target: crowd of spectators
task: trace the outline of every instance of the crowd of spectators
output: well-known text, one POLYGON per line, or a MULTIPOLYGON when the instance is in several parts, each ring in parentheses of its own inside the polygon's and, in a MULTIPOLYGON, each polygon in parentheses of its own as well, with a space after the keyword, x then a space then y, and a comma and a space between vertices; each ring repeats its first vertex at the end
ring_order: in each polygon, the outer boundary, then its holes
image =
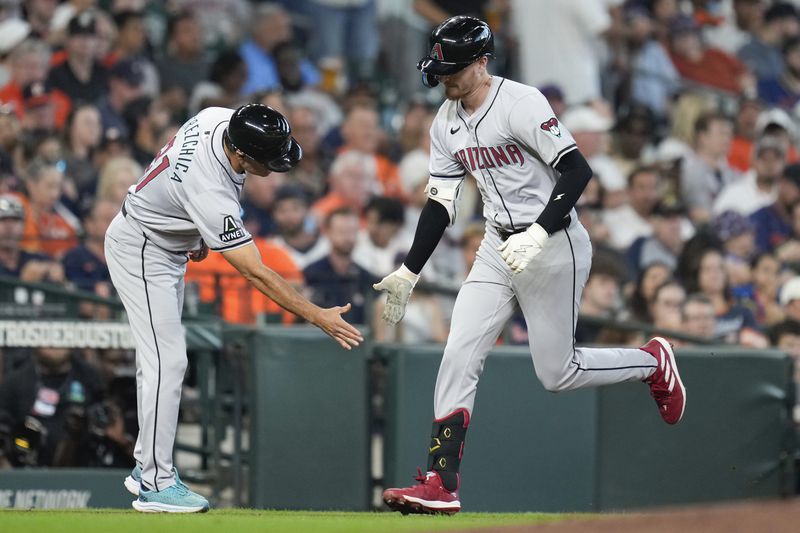
MULTIPOLYGON (((800 2, 761 0, 298 0, 289 1, 1 0, 0 5, 0 276, 54 284, 114 297, 103 253, 103 235, 129 190, 184 121, 204 107, 263 102, 286 114, 305 155, 291 172, 247 179, 242 200, 244 220, 267 264, 321 306, 353 304, 348 321, 371 324, 378 341, 441 342, 447 338, 453 294, 470 269, 483 234, 481 197, 473 180, 466 182, 459 200, 459 216, 428 263, 401 326, 389 328, 378 320, 383 302, 374 299, 371 284, 396 268, 409 248, 426 195, 430 126, 444 95, 422 87, 414 64, 425 53, 429 29, 455 13, 486 18, 496 33, 496 52, 489 71, 539 87, 596 172, 576 209, 594 244, 593 266, 583 294, 581 316, 643 324, 668 336, 679 331, 695 339, 759 347, 776 346, 800 357, 800 2)), ((31 402, 48 413, 60 398, 82 397, 81 404, 103 405, 113 376, 98 371, 105 356, 86 356, 42 349, 31 357, 5 357, 0 367, 0 428, 35 423, 20 416, 31 402), (11 389, 38 375, 46 376, 40 397, 19 396, 11 389), (81 390, 63 390, 77 380, 81 390)), ((186 287, 207 310, 239 324, 268 320, 291 325, 298 320, 255 291, 216 253, 189 266, 186 287)), ((583 319, 575 332, 579 343, 641 343, 643 334, 583 319)), ((103 413, 115 421, 105 461, 130 444, 121 422, 130 414, 113 403, 103 413)), ((500 342, 528 344, 525 322, 520 313, 510 322, 500 342)), ((70 451, 49 449, 41 455, 52 461, 70 451)))

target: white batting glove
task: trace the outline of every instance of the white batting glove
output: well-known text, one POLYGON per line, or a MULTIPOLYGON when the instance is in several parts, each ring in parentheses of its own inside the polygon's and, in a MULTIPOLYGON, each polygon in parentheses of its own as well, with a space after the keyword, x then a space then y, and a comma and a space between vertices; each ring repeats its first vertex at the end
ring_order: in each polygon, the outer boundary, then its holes
POLYGON ((545 242, 549 235, 544 228, 535 223, 525 231, 512 235, 497 248, 502 257, 512 270, 516 273, 522 272, 528 265, 533 258, 540 253, 545 242))
POLYGON ((390 325, 396 325, 403 317, 405 313, 406 307, 412 291, 420 276, 410 271, 405 265, 401 265, 398 269, 385 277, 378 283, 373 285, 374 290, 387 291, 387 301, 382 316, 383 320, 390 325))

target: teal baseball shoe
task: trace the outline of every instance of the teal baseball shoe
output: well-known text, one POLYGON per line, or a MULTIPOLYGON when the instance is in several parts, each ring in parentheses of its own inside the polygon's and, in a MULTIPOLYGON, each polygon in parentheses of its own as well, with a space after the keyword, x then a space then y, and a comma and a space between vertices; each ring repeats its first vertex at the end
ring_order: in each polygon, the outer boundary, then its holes
POLYGON ((133 508, 140 512, 155 513, 186 513, 207 512, 209 508, 209 503, 204 497, 191 491, 184 483, 176 482, 176 484, 160 491, 150 491, 140 486, 138 499, 132 502, 133 508))
MULTIPOLYGON (((141 484, 141 467, 137 464, 133 469, 130 475, 125 478, 124 483, 127 490, 138 498, 141 484)), ((179 477, 177 469, 173 466, 173 471, 176 483, 180 485, 185 486, 179 477)))

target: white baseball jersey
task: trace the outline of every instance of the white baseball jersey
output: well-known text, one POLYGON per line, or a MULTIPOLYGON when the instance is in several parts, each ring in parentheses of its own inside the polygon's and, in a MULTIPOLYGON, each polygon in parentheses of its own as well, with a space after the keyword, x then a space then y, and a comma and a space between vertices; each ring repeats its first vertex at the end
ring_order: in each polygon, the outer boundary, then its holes
POLYGON ((223 135, 234 110, 213 106, 202 111, 183 125, 172 140, 160 151, 137 184, 129 189, 125 205, 127 215, 137 221, 154 244, 166 250, 180 252, 199 249, 201 237, 211 250, 222 251, 233 249, 250 242, 252 238, 242 223, 240 200, 245 176, 234 171, 223 150, 223 135))
POLYGON ((442 104, 431 128, 430 182, 428 188, 429 198, 440 201, 443 191, 457 189, 467 172, 475 177, 484 202, 484 215, 488 222, 497 228, 513 231, 525 228, 535 222, 549 199, 559 174, 554 168, 565 154, 577 148, 571 135, 559 122, 545 97, 535 88, 493 75, 489 92, 481 107, 468 116, 460 101, 447 100, 442 104))
POLYGON ((467 172, 475 177, 483 198, 486 230, 472 269, 460 289, 453 309, 451 327, 438 374, 434 396, 435 419, 443 419, 460 409, 472 412, 478 383, 489 351, 512 315, 521 310, 528 328, 529 341, 536 374, 549 391, 562 391, 634 380, 643 380, 654 372, 656 361, 652 355, 639 349, 617 348, 579 348, 575 346, 574 334, 582 293, 591 267, 592 249, 588 234, 573 213, 570 223, 548 237, 540 252, 521 273, 513 272, 497 250, 504 239, 500 231, 522 230, 536 221, 549 200, 560 173, 554 168, 565 155, 576 148, 574 139, 561 125, 544 96, 536 88, 494 76, 485 102, 469 117, 459 101, 445 101, 431 127, 431 154, 428 196, 446 207, 452 219, 457 192, 467 172))

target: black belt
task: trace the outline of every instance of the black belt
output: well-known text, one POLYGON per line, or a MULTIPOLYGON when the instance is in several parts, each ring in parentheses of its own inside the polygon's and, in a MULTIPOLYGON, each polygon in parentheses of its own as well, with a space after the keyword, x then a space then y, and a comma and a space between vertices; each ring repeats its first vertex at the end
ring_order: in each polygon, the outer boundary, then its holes
MULTIPOLYGON (((527 230, 529 226, 521 228, 513 230, 513 231, 500 228, 496 228, 499 235, 503 241, 507 240, 510 236, 516 234, 521 233, 527 230)), ((564 218, 561 224, 555 229, 554 234, 556 230, 557 231, 568 228, 571 223, 571 217, 568 213, 564 218)))

